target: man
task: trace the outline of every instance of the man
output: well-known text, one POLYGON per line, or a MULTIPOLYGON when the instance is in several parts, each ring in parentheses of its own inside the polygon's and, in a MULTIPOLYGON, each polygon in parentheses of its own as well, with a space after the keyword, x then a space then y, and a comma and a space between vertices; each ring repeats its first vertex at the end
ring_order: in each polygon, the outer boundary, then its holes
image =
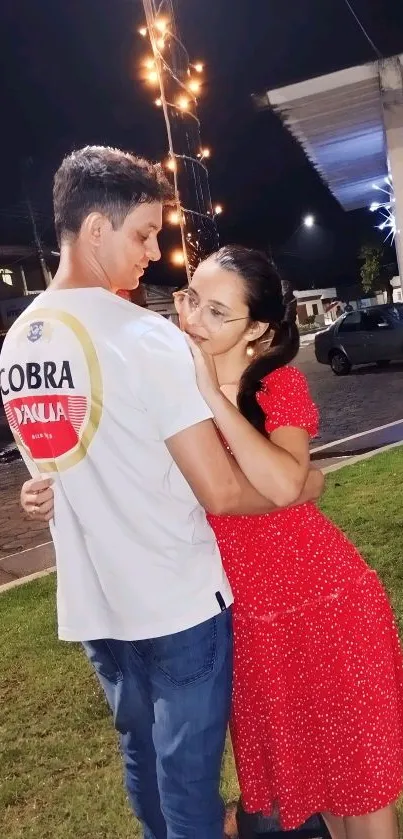
POLYGON ((170 189, 158 167, 117 150, 90 146, 65 158, 54 179, 55 225, 60 244, 60 265, 51 287, 36 300, 8 333, 1 357, 1 388, 7 416, 31 475, 53 476, 55 520, 52 530, 57 562, 59 638, 82 642, 108 699, 121 740, 127 788, 131 804, 143 825, 145 839, 222 839, 223 809, 219 794, 220 765, 229 713, 232 674, 231 593, 204 510, 228 514, 268 512, 270 505, 255 492, 220 443, 210 413, 197 388, 191 356, 182 333, 169 322, 116 296, 118 289, 134 290, 149 263, 160 258, 158 239, 164 202, 170 198, 170 189))

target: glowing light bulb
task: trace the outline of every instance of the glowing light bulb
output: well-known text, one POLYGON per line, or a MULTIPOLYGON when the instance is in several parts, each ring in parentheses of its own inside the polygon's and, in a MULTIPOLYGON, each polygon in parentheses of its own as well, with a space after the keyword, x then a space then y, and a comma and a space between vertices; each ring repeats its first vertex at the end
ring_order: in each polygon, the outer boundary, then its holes
POLYGON ((205 158, 206 159, 210 157, 211 153, 209 148, 203 148, 201 154, 201 158, 205 158))
POLYGON ((164 38, 159 38, 158 40, 157 38, 156 44, 159 50, 161 51, 163 50, 165 46, 165 42, 164 38))
POLYGON ((180 213, 177 211, 173 211, 168 215, 168 220, 171 224, 176 225, 180 223, 180 213))
POLYGON ((304 226, 308 228, 312 228, 313 227, 315 223, 315 219, 313 215, 308 215, 304 218, 303 222, 304 226))
POLYGON ((147 29, 146 27, 142 27, 138 30, 139 32, 139 33, 142 37, 146 37, 147 35, 147 29))
POLYGON ((155 63, 153 59, 152 58, 148 58, 144 61, 144 65, 147 69, 151 70, 155 67, 155 63))
POLYGON ((156 84, 158 81, 158 75, 157 71, 153 70, 155 71, 151 71, 148 76, 148 81, 153 84, 156 84))
POLYGON ((193 93, 199 93, 201 88, 200 82, 193 80, 188 85, 190 91, 193 93))
POLYGON ((161 98, 157 98, 155 101, 155 105, 158 107, 162 107, 162 102, 161 98))
POLYGON ((178 108, 181 110, 187 110, 189 106, 189 101, 186 97, 182 96, 184 97, 180 97, 177 101, 178 108))
POLYGON ((223 210, 222 206, 220 205, 216 205, 214 209, 214 213, 217 215, 218 215, 222 214, 223 210))
POLYGON ((177 168, 177 166, 176 162, 173 158, 169 158, 166 164, 167 167, 170 171, 175 172, 177 168))
POLYGON ((202 73, 204 68, 202 63, 197 63, 194 65, 194 69, 199 73, 202 73))
POLYGON ((183 266, 185 263, 185 258, 183 252, 184 251, 178 249, 178 250, 174 251, 171 256, 172 263, 176 266, 183 266))

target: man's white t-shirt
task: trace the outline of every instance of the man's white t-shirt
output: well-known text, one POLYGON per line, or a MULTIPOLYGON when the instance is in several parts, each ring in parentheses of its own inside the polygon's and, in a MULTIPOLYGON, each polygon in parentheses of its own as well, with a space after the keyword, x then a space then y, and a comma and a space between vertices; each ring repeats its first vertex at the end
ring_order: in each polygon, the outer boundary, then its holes
POLYGON ((12 327, 5 339, 0 361, 1 390, 7 417, 32 476, 51 476, 55 483, 55 523, 52 530, 57 562, 59 638, 76 642, 104 638, 135 640, 162 636, 190 628, 216 615, 233 601, 214 535, 195 496, 170 455, 164 441, 183 430, 212 417, 198 390, 192 358, 183 335, 172 323, 101 288, 44 291, 12 327))

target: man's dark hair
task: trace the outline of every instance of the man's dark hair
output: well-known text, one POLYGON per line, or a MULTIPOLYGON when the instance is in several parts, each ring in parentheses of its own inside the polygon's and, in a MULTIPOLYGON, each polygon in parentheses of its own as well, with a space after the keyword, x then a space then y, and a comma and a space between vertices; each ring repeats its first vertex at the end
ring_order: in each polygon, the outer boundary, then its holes
POLYGON ((115 229, 122 225, 126 217, 138 204, 158 202, 165 204, 172 202, 173 194, 171 186, 163 173, 161 166, 114 148, 98 146, 87 146, 68 155, 63 161, 55 176, 53 192, 55 228, 59 243, 64 237, 78 234, 84 220, 91 212, 98 211, 108 217, 115 229))

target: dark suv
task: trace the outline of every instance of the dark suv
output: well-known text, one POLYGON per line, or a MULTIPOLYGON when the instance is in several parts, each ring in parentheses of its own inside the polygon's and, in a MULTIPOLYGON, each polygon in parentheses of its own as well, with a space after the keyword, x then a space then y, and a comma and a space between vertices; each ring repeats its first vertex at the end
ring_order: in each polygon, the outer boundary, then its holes
POLYGON ((359 365, 375 363, 379 366, 386 366, 393 360, 403 360, 403 303, 380 305, 354 311, 342 315, 335 323, 315 336, 315 350, 316 358, 319 363, 330 365, 335 375, 348 375, 353 365, 359 365))

